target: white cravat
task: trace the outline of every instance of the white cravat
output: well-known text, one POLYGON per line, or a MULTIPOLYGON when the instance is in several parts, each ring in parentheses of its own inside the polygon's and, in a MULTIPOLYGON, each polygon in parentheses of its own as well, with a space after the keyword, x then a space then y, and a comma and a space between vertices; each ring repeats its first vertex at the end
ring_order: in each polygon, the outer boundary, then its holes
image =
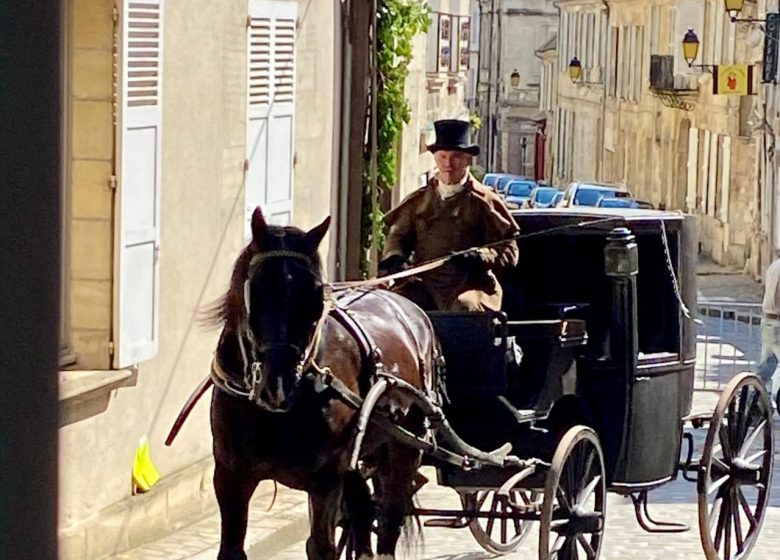
POLYGON ((436 188, 437 192, 441 200, 445 200, 457 194, 463 190, 469 178, 469 173, 466 173, 458 183, 452 184, 446 184, 439 178, 436 188))

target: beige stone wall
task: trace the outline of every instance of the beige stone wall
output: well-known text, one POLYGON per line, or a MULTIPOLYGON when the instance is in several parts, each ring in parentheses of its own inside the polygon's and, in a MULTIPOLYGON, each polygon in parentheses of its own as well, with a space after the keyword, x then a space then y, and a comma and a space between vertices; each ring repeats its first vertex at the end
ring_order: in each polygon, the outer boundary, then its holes
POLYGON ((109 186, 113 168, 114 139, 112 121, 112 71, 113 57, 112 0, 74 0, 65 11, 69 39, 65 65, 67 89, 65 108, 68 113, 68 139, 64 165, 69 183, 67 226, 69 242, 69 265, 66 269, 68 339, 78 361, 78 366, 84 369, 107 369, 109 365, 109 345, 111 326, 112 269, 112 215, 113 193, 109 186))
MULTIPOLYGON (((60 524, 64 542, 96 559, 110 550, 127 526, 86 533, 84 529, 108 507, 129 496, 133 454, 141 435, 149 436, 152 458, 164 478, 211 454, 208 395, 196 407, 171 448, 162 443, 183 403, 207 373, 218 332, 198 326, 199 311, 226 289, 232 264, 244 243, 244 175, 246 111, 246 1, 214 3, 210 0, 165 0, 164 24, 159 353, 154 359, 140 364, 125 386, 72 404, 68 422, 61 429, 60 524)), ((107 187, 112 165, 111 70, 112 0, 74 0, 70 21, 72 80, 72 213, 69 225, 73 249, 70 261, 71 332, 80 367, 109 369, 107 343, 111 320, 112 245, 111 194, 107 187), (82 331, 95 340, 81 342, 82 331)), ((331 4, 301 2, 298 44, 294 223, 307 228, 322 220, 330 209, 334 95, 334 13, 331 4)))
MULTIPOLYGON (((337 3, 299 0, 298 17, 301 25, 296 46, 298 70, 296 82, 295 144, 296 160, 294 177, 293 224, 303 228, 309 228, 320 223, 335 207, 332 203, 332 197, 336 186, 332 184, 333 170, 338 167, 334 142, 334 127, 339 126, 337 105, 340 93, 337 68, 341 62, 335 58, 336 52, 335 47, 340 40, 340 22, 336 17, 337 3)), ((323 262, 328 262, 329 238, 325 238, 320 247, 323 262)), ((333 224, 330 230, 335 231, 333 224)))
MULTIPOLYGON (((240 2, 215 5, 207 0, 167 0, 165 9, 161 216, 160 313, 160 350, 157 358, 141 364, 129 387, 118 388, 102 399, 81 405, 82 415, 61 429, 61 525, 65 534, 78 530, 80 524, 111 504, 129 495, 133 452, 140 436, 148 434, 154 460, 164 477, 208 455, 210 449, 207 398, 194 412, 172 449, 161 445, 182 403, 206 373, 217 335, 194 325, 198 310, 225 288, 231 264, 241 246, 243 229, 243 180, 245 101, 245 9, 240 2)), ((106 344, 110 325, 111 300, 108 293, 99 301, 85 297, 78 281, 111 283, 111 193, 106 190, 112 159, 112 123, 110 98, 112 17, 110 0, 76 0, 72 19, 73 107, 73 219, 71 223, 71 312, 74 326, 81 315, 100 317, 106 344)), ((101 347, 101 360, 87 358, 90 347, 79 344, 78 330, 74 330, 74 347, 81 367, 108 369, 106 346, 101 347)))
MULTIPOLYGON (((619 27, 638 26, 644 28, 642 47, 646 55, 641 72, 640 97, 639 101, 608 96, 603 109, 605 113, 605 144, 596 143, 595 154, 601 168, 599 175, 603 181, 624 181, 638 198, 671 209, 683 209, 699 215, 701 250, 719 263, 745 267, 753 251, 751 237, 757 219, 756 186, 758 181, 757 132, 746 125, 754 103, 738 97, 712 94, 712 75, 706 72, 685 70, 677 75, 678 87, 687 86, 697 91, 678 94, 678 99, 690 104, 687 110, 669 107, 649 90, 649 54, 673 54, 679 46, 671 10, 677 4, 676 0, 620 0, 611 3, 610 25, 619 27), (659 30, 651 53, 651 15, 654 6, 659 6, 659 30), (702 153, 705 135, 718 139, 716 159, 702 153), (706 194, 702 192, 702 173, 714 174, 714 182, 706 194), (730 144, 728 178, 723 174, 724 144, 730 144), (697 130, 698 146, 696 152, 689 144, 689 129, 697 130), (696 182, 696 194, 691 200, 687 200, 689 177, 696 182), (710 162, 717 163, 714 172, 710 162), (709 193, 710 204, 705 204, 709 193)), ((573 86, 565 73, 560 72, 558 105, 574 115, 572 152, 573 176, 566 179, 587 179, 590 174, 588 163, 594 155, 592 145, 582 141, 584 137, 598 140, 600 133, 583 135, 578 123, 598 117, 602 109, 603 87, 573 86)), ((749 34, 736 32, 733 59, 744 63, 756 63, 756 44, 749 34)), ((696 29, 702 43, 698 63, 702 62, 705 37, 712 42, 717 31, 709 32, 705 29, 696 29)), ((564 9, 583 9, 598 2, 561 2, 564 9)), ((722 3, 706 0, 714 14, 723 9, 722 3)), ((715 63, 721 63, 725 54, 715 53, 715 63)))

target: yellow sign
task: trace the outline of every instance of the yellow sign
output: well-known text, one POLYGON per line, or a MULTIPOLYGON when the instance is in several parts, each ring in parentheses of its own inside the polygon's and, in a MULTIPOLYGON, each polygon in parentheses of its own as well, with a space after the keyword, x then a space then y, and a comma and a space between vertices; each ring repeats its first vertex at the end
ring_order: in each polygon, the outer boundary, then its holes
POLYGON ((715 66, 713 73, 713 94, 720 94, 749 95, 753 93, 753 65, 735 64, 737 65, 721 65, 715 66))

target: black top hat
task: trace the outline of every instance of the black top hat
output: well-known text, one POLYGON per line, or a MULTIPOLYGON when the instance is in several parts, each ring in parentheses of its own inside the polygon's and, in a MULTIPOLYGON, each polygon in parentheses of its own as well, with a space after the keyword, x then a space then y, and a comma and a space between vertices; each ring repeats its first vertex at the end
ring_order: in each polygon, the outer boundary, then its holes
POLYGON ((467 121, 453 119, 437 120, 433 123, 435 128, 436 138, 434 143, 428 146, 428 150, 433 153, 440 150, 450 150, 461 151, 474 156, 479 155, 480 151, 479 146, 471 142, 471 123, 467 121))

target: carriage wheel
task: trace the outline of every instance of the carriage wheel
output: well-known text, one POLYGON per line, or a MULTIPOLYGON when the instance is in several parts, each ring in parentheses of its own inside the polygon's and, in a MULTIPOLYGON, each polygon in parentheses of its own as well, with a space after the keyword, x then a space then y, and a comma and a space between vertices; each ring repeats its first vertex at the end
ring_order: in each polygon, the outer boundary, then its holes
MULTIPOLYGON (((470 520, 468 526, 471 533, 479 545, 488 553, 498 555, 508 554, 516 550, 529 534, 531 528, 532 520, 475 518, 470 520)), ((508 497, 498 495, 495 490, 471 492, 461 494, 461 501, 464 510, 499 513, 510 513, 515 510, 509 500, 521 506, 532 508, 539 505, 539 497, 538 493, 526 490, 512 489, 508 497)))
POLYGON ((595 431, 583 426, 576 426, 567 431, 556 448, 550 469, 546 476, 545 489, 540 528, 539 553, 540 560, 598 560, 600 552, 605 522, 606 492, 606 481, 602 451, 595 431))
POLYGON ((751 373, 742 373, 732 379, 722 394, 711 419, 705 443, 697 485, 700 537, 707 560, 729 560, 747 557, 758 537, 765 515, 772 475, 773 461, 772 408, 768 394, 758 378, 751 373))

